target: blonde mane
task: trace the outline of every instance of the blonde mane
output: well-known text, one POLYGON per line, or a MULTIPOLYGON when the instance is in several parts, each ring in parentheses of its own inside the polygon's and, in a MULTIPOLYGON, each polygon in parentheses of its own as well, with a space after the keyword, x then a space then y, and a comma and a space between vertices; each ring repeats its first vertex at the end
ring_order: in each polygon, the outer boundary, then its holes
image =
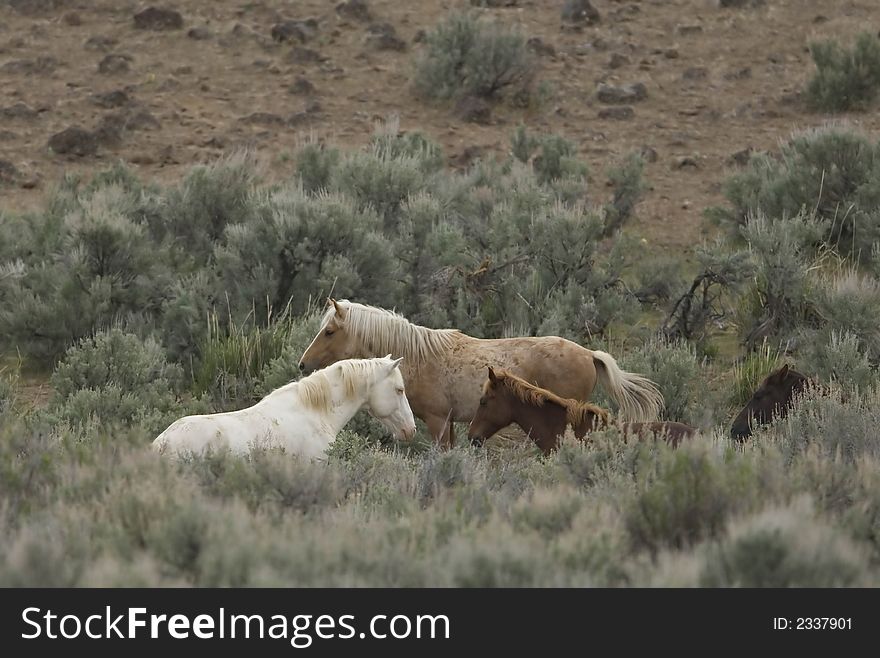
POLYGON ((332 402, 332 381, 329 375, 338 372, 338 376, 344 387, 344 392, 347 397, 355 397, 364 383, 371 380, 377 368, 383 364, 375 359, 347 359, 335 363, 304 378, 281 387, 272 392, 272 396, 278 393, 293 392, 297 395, 299 401, 306 407, 321 412, 330 412, 332 402))
MULTIPOLYGON (((590 420, 591 416, 595 416, 600 427, 607 425, 609 421, 609 411, 590 403, 563 398, 548 390, 536 386, 506 370, 494 370, 497 381, 523 403, 540 407, 547 403, 557 404, 566 410, 567 423, 575 427, 581 426, 590 420)), ((488 379, 484 384, 484 393, 493 383, 488 379)))
POLYGON ((408 364, 421 364, 432 358, 436 358, 453 346, 455 336, 460 335, 460 331, 453 329, 434 329, 414 324, 401 315, 391 311, 344 300, 336 302, 345 312, 345 318, 341 321, 332 305, 327 309, 322 322, 322 329, 334 316, 338 325, 354 336, 369 353, 377 355, 391 354, 397 357, 404 357, 408 364))

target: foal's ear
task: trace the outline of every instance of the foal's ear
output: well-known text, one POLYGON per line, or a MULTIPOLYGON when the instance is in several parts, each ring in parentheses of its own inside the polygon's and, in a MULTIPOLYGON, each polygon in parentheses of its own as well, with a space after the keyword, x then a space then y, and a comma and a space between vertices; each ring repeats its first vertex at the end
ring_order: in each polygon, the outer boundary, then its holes
POLYGON ((489 379, 493 384, 497 383, 497 376, 495 372, 491 366, 488 366, 488 375, 489 379))

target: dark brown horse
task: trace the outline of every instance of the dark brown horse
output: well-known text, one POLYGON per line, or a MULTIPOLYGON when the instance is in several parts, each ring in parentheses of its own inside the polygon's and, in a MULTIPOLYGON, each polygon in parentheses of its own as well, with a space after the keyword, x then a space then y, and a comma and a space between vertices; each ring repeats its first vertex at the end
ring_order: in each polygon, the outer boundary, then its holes
POLYGON ((765 378, 756 390, 749 401, 736 417, 731 427, 731 435, 733 439, 744 440, 751 435, 753 427, 768 423, 775 417, 784 417, 791 406, 793 397, 797 393, 802 392, 810 380, 804 375, 785 364, 765 378))
MULTIPOLYGON (((589 403, 571 399, 562 398, 548 390, 535 386, 503 369, 495 370, 489 366, 488 379, 484 382, 477 412, 469 426, 468 436, 473 444, 478 445, 504 427, 516 423, 529 435, 545 455, 557 448, 561 437, 570 425, 577 438, 584 439, 590 432, 609 426, 609 415, 607 411, 589 403)), ((651 437, 661 437, 674 446, 695 434, 697 429, 684 424, 673 422, 630 422, 617 425, 625 436, 651 437)))

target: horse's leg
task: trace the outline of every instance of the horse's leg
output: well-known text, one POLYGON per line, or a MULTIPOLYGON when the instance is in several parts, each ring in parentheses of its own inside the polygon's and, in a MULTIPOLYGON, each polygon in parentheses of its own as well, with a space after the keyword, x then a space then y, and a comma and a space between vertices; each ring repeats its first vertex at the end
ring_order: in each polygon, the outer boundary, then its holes
POLYGON ((453 424, 451 418, 451 413, 443 416, 433 414, 424 418, 428 430, 436 444, 443 449, 448 449, 452 447, 454 438, 453 424))

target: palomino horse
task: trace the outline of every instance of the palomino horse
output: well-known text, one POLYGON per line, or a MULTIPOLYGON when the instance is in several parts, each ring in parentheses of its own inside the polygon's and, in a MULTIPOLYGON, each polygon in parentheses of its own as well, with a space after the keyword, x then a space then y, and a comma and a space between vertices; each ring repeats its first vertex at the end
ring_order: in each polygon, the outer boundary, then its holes
POLYGON ((402 368, 408 395, 414 414, 426 423, 431 434, 442 446, 451 446, 454 440, 453 422, 468 422, 476 413, 486 366, 497 364, 564 397, 586 401, 599 381, 619 406, 623 415, 633 420, 654 420, 663 406, 663 398, 655 384, 643 376, 621 370, 612 356, 604 352, 589 350, 560 337, 527 337, 500 339, 478 339, 453 329, 433 329, 413 324, 403 317, 393 312, 344 300, 330 300, 320 330, 302 356, 300 366, 303 371, 308 372, 343 358, 366 357, 389 352, 407 359, 402 368))
MULTIPOLYGON (((577 438, 584 439, 589 432, 607 427, 609 423, 608 412, 592 404, 560 397, 552 392, 533 385, 503 369, 496 371, 489 366, 488 379, 484 382, 478 409, 469 426, 468 437, 477 446, 507 425, 515 423, 530 436, 545 455, 558 447, 560 438, 570 426, 577 438)), ((663 437, 670 445, 677 446, 683 438, 690 438, 696 433, 697 429, 680 422, 624 422, 618 425, 624 436, 646 436, 663 437)))
POLYGON ((802 392, 810 381, 806 376, 785 364, 764 379, 745 406, 736 417, 731 427, 731 435, 733 439, 744 440, 752 434, 752 427, 768 423, 776 416, 783 417, 787 414, 796 393, 802 392))
POLYGON ((208 449, 227 449, 236 454, 245 454, 253 448, 283 448, 286 452, 308 457, 320 457, 346 424, 361 408, 365 408, 398 438, 411 439, 416 430, 414 418, 406 397, 404 381, 400 369, 401 358, 393 359, 389 356, 383 358, 343 360, 300 380, 278 388, 251 407, 227 413, 187 416, 174 422, 153 441, 153 448, 162 453, 169 452, 177 455, 203 452, 208 449))

